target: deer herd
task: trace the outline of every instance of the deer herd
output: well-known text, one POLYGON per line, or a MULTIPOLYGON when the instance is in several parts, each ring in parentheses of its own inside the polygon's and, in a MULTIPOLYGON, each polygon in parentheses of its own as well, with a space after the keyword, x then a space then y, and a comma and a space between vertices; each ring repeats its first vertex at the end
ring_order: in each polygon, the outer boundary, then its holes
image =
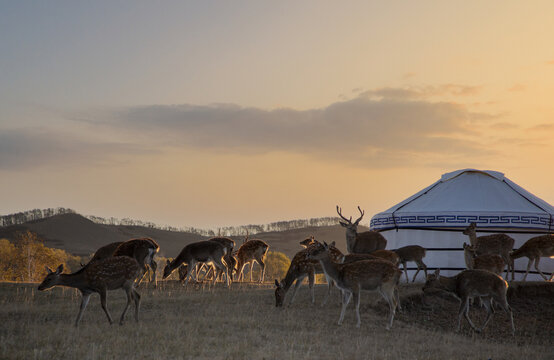
MULTIPOLYGON (((336 207, 340 219, 339 224, 346 229, 346 247, 348 254, 343 254, 333 243, 319 242, 313 236, 300 242, 302 249, 295 254, 283 280, 275 280, 275 305, 282 308, 289 288, 295 285, 287 305, 292 304, 298 289, 306 277, 311 291, 311 303, 315 303, 314 283, 316 274, 324 274, 328 287, 322 306, 327 303, 332 288, 336 287, 341 292, 341 309, 338 324, 342 324, 348 303, 353 299, 358 328, 361 324, 360 307, 361 291, 377 291, 388 304, 389 310, 386 329, 391 329, 396 311, 402 311, 398 287, 403 273, 409 284, 407 262, 414 262, 417 266, 412 283, 421 269, 425 273, 426 281, 422 288, 424 297, 439 293, 447 293, 460 301, 457 330, 461 329, 462 315, 474 331, 481 332, 490 320, 493 313, 493 304, 505 310, 510 318, 512 335, 515 331, 512 311, 507 301, 508 278, 514 279, 514 258, 527 257, 529 261, 523 280, 525 282, 532 263, 540 275, 547 281, 552 281, 539 269, 540 257, 554 257, 554 235, 544 235, 531 238, 518 249, 514 250, 514 239, 505 234, 476 236, 477 226, 473 222, 462 232, 469 237, 469 244, 463 243, 464 257, 467 269, 452 277, 442 276, 439 268, 429 275, 424 260, 426 249, 418 245, 410 245, 391 250, 386 250, 387 240, 377 231, 358 232, 358 226, 364 215, 364 211, 358 207, 360 215, 355 221, 342 215, 341 207, 336 207), (485 308, 487 316, 482 326, 477 328, 468 316, 471 299, 477 299, 485 308), (506 271, 505 280, 500 276, 506 271)), ((47 275, 37 289, 46 290, 58 285, 79 289, 82 295, 81 303, 75 326, 79 324, 92 293, 99 293, 102 308, 110 323, 114 323, 107 307, 107 290, 123 289, 126 293, 127 302, 119 321, 122 325, 131 302, 135 303, 135 320, 138 321, 141 297, 137 291, 137 286, 151 269, 150 281, 155 283, 157 265, 153 258, 159 252, 159 245, 152 238, 140 238, 108 244, 98 249, 90 261, 79 270, 70 274, 63 274, 63 264, 53 271, 46 267, 47 275)), ((265 260, 269 247, 264 241, 257 239, 248 239, 248 234, 241 246, 235 251, 235 240, 220 236, 186 245, 174 259, 167 261, 163 270, 163 280, 178 268, 179 279, 186 285, 192 278, 197 282, 203 269, 206 276, 213 271, 213 283, 220 279, 229 287, 232 281, 245 281, 244 270, 249 265, 251 283, 254 262, 261 267, 259 282, 263 283, 265 274, 265 260)))

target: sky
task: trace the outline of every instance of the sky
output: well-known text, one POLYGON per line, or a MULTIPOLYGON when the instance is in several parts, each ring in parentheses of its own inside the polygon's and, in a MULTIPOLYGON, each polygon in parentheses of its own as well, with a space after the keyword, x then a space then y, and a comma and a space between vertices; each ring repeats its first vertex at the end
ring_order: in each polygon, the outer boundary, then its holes
POLYGON ((531 192, 553 205, 554 105, 554 3, 550 1, 466 1, 457 3, 440 1, 352 1, 347 3, 331 1, 174 1, 155 2, 147 1, 0 1, 0 215, 36 208, 68 207, 86 215, 138 219, 166 225, 207 228, 336 215, 335 206, 340 204, 345 215, 357 216, 357 205, 365 210, 364 226, 372 217, 439 179, 443 173, 465 168, 499 171, 531 192))

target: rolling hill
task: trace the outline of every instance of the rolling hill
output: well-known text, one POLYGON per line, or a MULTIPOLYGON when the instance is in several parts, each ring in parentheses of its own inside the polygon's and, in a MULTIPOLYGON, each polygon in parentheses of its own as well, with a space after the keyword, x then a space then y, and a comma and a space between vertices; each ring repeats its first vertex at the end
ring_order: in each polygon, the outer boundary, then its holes
MULTIPOLYGON (((115 241, 123 241, 138 237, 150 237, 156 240, 160 246, 160 256, 175 257, 186 244, 207 239, 208 237, 193 233, 174 231, 169 231, 139 226, 111 225, 98 224, 78 214, 71 213, 52 216, 47 218, 0 228, 0 238, 14 239, 17 232, 29 230, 38 234, 45 242, 46 246, 62 249, 76 255, 85 256, 95 252, 99 247, 115 241)), ((259 233, 250 237, 266 241, 270 246, 270 250, 281 251, 291 258, 301 248, 298 242, 313 234, 318 240, 327 242, 336 241, 339 249, 344 252, 346 249, 344 229, 338 225, 332 226, 308 227, 284 231, 259 233)), ((242 242, 243 237, 231 236, 236 242, 238 247, 242 242)), ((360 231, 367 231, 366 227, 359 226, 360 231)))

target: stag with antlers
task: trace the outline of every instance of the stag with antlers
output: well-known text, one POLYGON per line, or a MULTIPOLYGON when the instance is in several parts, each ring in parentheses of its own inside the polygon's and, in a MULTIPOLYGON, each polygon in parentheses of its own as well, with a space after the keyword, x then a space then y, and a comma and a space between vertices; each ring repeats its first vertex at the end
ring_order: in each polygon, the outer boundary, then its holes
POLYGON ((370 253, 379 250, 385 249, 387 241, 379 232, 370 230, 366 232, 360 233, 357 232, 357 228, 365 213, 358 205, 358 209, 361 215, 356 221, 352 222, 352 217, 348 218, 342 215, 342 211, 338 204, 336 208, 338 215, 345 221, 339 221, 340 225, 346 228, 346 235, 347 251, 350 253, 370 253))

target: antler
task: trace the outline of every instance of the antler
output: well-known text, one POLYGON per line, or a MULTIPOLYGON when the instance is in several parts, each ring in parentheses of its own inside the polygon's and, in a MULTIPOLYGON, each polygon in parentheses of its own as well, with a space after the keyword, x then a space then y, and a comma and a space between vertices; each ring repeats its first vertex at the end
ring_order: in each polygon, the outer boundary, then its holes
POLYGON ((342 214, 341 211, 342 211, 340 207, 337 205, 336 207, 338 215, 344 220, 351 224, 352 217, 350 217, 350 219, 345 218, 342 214))
POLYGON ((365 211, 361 210, 361 209, 358 205, 358 209, 361 214, 361 216, 356 220, 354 224, 356 224, 356 225, 360 222, 363 217, 365 213, 365 211))

